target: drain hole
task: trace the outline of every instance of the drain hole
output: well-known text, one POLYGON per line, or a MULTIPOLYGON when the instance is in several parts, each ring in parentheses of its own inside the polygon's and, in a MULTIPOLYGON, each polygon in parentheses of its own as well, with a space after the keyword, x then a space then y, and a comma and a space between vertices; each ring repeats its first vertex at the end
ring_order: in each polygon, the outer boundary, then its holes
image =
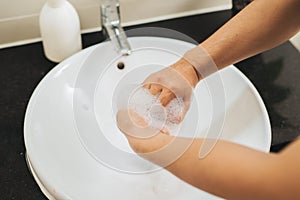
POLYGON ((117 65, 117 68, 121 70, 125 68, 125 64, 123 62, 119 62, 117 65))

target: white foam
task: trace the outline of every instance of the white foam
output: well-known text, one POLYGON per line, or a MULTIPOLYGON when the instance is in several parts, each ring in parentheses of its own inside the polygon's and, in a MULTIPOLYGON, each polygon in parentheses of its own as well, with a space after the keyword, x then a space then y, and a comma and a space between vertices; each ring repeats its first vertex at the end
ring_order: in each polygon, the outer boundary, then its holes
POLYGON ((174 134, 178 131, 180 123, 178 123, 178 119, 181 115, 183 111, 183 102, 182 98, 175 98, 165 107, 160 103, 159 98, 159 94, 153 96, 148 90, 143 88, 144 87, 139 87, 133 91, 129 97, 128 102, 128 108, 133 110, 144 118, 149 124, 149 126, 160 129, 165 128, 169 130, 170 134, 174 134))

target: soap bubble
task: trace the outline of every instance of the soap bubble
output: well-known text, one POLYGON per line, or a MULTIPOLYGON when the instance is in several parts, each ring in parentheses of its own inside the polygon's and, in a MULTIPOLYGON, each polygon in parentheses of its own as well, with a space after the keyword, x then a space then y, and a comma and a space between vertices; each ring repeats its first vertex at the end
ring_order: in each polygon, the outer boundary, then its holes
POLYGON ((164 107, 160 102, 159 98, 160 92, 156 95, 152 95, 149 91, 141 86, 137 86, 131 93, 128 100, 127 108, 134 111, 148 122, 148 126, 161 130, 166 128, 170 134, 175 134, 179 129, 180 124, 178 119, 179 119, 183 112, 184 104, 182 98, 175 98, 171 101, 170 101, 168 105, 164 107))

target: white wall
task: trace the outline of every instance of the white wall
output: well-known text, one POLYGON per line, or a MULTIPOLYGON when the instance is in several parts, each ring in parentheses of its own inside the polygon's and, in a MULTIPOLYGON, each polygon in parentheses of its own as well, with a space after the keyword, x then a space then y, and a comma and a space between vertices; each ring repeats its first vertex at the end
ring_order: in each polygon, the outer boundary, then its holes
MULTIPOLYGON (((129 25, 178 17, 220 10, 229 9, 231 8, 231 0, 120 0, 121 8, 122 21, 124 25, 129 25)), ((0 0, 0 48, 17 44, 21 44, 30 42, 40 40, 40 35, 38 23, 38 17, 41 9, 46 0, 0 0)), ((79 14, 83 32, 89 32, 97 30, 100 30, 100 21, 99 0, 69 0, 77 10, 79 14)))
MULTIPOLYGON (((38 21, 39 13, 46 0, 0 0, 0 47, 9 45, 11 45, 7 43, 19 42, 24 42, 24 40, 30 40, 38 39, 40 36, 38 21)), ((98 26, 99 28, 99 16, 98 1, 94 0, 70 0, 79 13, 82 27, 82 29, 86 29, 98 26)))

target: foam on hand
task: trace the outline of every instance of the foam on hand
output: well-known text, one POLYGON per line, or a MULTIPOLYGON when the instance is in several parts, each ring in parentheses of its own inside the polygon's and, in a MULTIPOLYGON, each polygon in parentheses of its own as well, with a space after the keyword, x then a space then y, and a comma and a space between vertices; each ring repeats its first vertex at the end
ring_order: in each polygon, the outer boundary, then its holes
POLYGON ((142 117, 148 122, 150 127, 158 128, 159 129, 165 128, 171 133, 169 134, 173 134, 178 131, 179 125, 179 118, 183 111, 183 102, 182 98, 175 98, 171 101, 169 103, 166 107, 162 106, 159 99, 159 94, 153 96, 146 88, 140 87, 133 91, 129 97, 128 102, 128 108, 133 110, 142 117))

